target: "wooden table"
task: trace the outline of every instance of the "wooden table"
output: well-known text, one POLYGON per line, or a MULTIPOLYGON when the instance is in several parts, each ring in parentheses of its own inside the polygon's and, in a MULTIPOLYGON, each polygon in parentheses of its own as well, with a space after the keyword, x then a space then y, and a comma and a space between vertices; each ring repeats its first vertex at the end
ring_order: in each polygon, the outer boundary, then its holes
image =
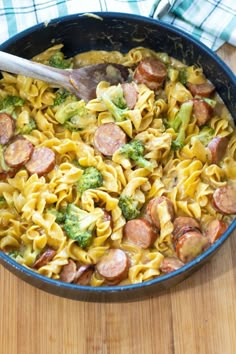
MULTIPOLYGON (((236 232, 224 245, 215 257, 199 271, 176 287, 159 296, 142 301, 132 303, 112 304, 102 304, 78 302, 57 297, 36 289, 17 278, 1 266, 0 271, 0 354, 171 354, 236 354, 236 232)), ((225 44, 218 53, 236 73, 236 48, 225 44)))

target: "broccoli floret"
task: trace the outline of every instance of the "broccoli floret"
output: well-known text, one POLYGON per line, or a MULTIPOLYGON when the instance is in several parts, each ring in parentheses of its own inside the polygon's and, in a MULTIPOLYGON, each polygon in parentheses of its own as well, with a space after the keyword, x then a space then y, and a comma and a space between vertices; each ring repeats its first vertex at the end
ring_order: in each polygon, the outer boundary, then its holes
POLYGON ((143 157, 145 148, 144 149, 144 144, 139 140, 133 140, 126 144, 125 144, 120 148, 119 152, 127 158, 132 160, 133 161, 139 166, 147 169, 151 171, 153 171, 153 164, 149 161, 147 160, 143 157))
POLYGON ((59 106, 57 111, 55 115, 56 120, 61 124, 67 129, 71 131, 79 131, 85 129, 96 121, 96 115, 90 112, 89 111, 86 107, 86 103, 82 100, 78 101, 70 101, 67 100, 59 106))
POLYGON ((112 115, 115 119, 116 122, 121 122, 125 120, 126 119, 124 113, 128 110, 126 102, 123 95, 123 90, 121 85, 119 84, 120 85, 110 87, 106 92, 102 94, 101 99, 105 105, 108 110, 112 115))
POLYGON ((48 208, 47 211, 56 217, 55 221, 60 224, 64 223, 65 219, 65 211, 61 210, 57 210, 54 206, 52 206, 48 208))
POLYGON ((82 175, 77 183, 76 188, 79 195, 82 195, 85 190, 93 188, 91 189, 93 189, 101 187, 103 183, 103 177, 100 171, 94 167, 86 167, 82 175))
POLYGON ((172 142, 172 149, 175 150, 181 149, 184 145, 184 144, 186 133, 187 128, 190 121, 191 115, 192 114, 193 102, 191 101, 187 101, 183 103, 182 104, 179 111, 174 119, 168 123, 170 127, 171 127, 176 131, 174 132, 178 132, 177 138, 173 141, 172 142))
POLYGON ((167 53, 163 52, 159 52, 158 54, 157 52, 157 56, 164 64, 169 65, 171 61, 169 55, 167 53))
POLYGON ((217 103, 215 100, 207 98, 203 98, 203 100, 207 103, 214 109, 217 103))
POLYGON ((0 196, 0 208, 3 208, 7 205, 6 200, 3 196, 0 196))
POLYGON ((72 67, 72 63, 71 59, 65 59, 64 54, 61 52, 56 52, 56 53, 52 55, 49 59, 49 65, 56 68, 65 69, 70 68, 72 67))
POLYGON ((13 250, 8 252, 8 256, 10 256, 10 257, 15 259, 16 258, 19 256, 21 256, 21 253, 19 249, 15 249, 13 250))
POLYGON ((138 203, 137 201, 133 200, 133 198, 129 196, 121 195, 119 199, 118 205, 120 208, 122 212, 122 213, 126 220, 130 220, 135 218, 139 216, 140 211, 137 209, 138 203))
POLYGON ((179 80, 184 86, 187 83, 188 79, 188 72, 186 67, 183 67, 179 69, 178 81, 179 80))
POLYGON ((77 115, 82 115, 84 114, 86 110, 84 101, 76 101, 68 102, 66 101, 60 105, 55 115, 55 119, 61 124, 65 124, 66 121, 77 115))
POLYGON ((210 141, 214 138, 214 129, 208 126, 203 126, 200 131, 198 135, 193 136, 191 139, 191 143, 192 143, 197 140, 201 142, 204 146, 207 146, 210 141))
POLYGON ((179 71, 175 68, 173 66, 169 66, 168 69, 167 73, 168 75, 168 79, 169 77, 170 81, 174 82, 177 81, 179 75, 179 71))
POLYGON ((73 204, 68 204, 66 211, 64 226, 65 231, 68 237, 76 241, 82 249, 89 247, 92 242, 93 235, 93 231, 95 227, 97 220, 102 217, 103 213, 101 209, 96 209, 92 212, 87 212, 81 209, 73 204))
POLYGON ((16 107, 21 107, 24 105, 25 101, 25 100, 18 96, 15 96, 9 95, 4 98, 0 100, 0 112, 5 112, 11 115, 14 111, 16 107))
POLYGON ((67 98, 67 97, 71 96, 71 94, 68 90, 64 89, 58 89, 56 92, 55 98, 54 101, 54 106, 58 106, 65 102, 67 98))
POLYGON ((37 129, 37 125, 35 120, 33 118, 29 118, 28 123, 27 121, 27 125, 25 121, 20 127, 17 123, 16 131, 17 129, 17 134, 22 134, 22 135, 26 134, 30 134, 33 130, 37 129))

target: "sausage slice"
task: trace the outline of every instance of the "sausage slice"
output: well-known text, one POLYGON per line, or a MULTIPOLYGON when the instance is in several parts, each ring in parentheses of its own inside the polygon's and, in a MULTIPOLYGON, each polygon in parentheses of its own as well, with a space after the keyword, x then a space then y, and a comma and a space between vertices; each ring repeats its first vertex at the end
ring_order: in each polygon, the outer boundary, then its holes
POLYGON ((127 255, 123 250, 119 249, 111 249, 100 259, 101 260, 97 263, 96 268, 99 274, 105 278, 108 282, 112 282, 112 284, 116 284, 127 277, 129 266, 129 260, 127 255))
POLYGON ((141 61, 137 67, 138 71, 143 75, 144 79, 151 81, 154 81, 161 82, 165 79, 167 74, 167 70, 165 64, 163 63, 159 60, 154 58, 148 57, 146 57, 141 61))
POLYGON ((225 186, 217 188, 214 192, 213 195, 213 202, 216 209, 223 214, 228 214, 226 215, 232 214, 236 214, 236 187, 232 185, 228 184, 225 185, 225 186))
POLYGON ((138 95, 137 91, 134 85, 135 84, 129 83, 124 83, 120 86, 122 86, 124 98, 125 98, 127 105, 129 109, 133 109, 137 101, 138 95))
POLYGON ((160 60, 153 58, 147 57, 142 60, 138 65, 134 73, 134 80, 138 83, 142 83, 146 85, 148 87, 153 90, 160 88, 167 75, 167 70, 165 64, 160 61, 160 60))
POLYGON ((132 243, 140 247, 145 249, 150 247, 155 241, 158 235, 156 231, 153 227, 150 222, 144 219, 132 219, 127 222, 124 227, 124 236, 127 241, 132 243))
POLYGON ((94 271, 94 267, 90 265, 84 265, 80 266, 76 273, 76 276, 74 280, 74 283, 82 285, 89 285, 92 275, 94 271))
POLYGON ((8 178, 10 178, 14 177, 17 172, 17 169, 13 169, 8 171, 3 171, 0 167, 0 181, 5 180, 8 178))
POLYGON ((200 231, 200 225, 198 221, 194 218, 186 216, 179 216, 174 220, 173 227, 174 225, 173 234, 173 240, 175 241, 185 233, 189 231, 200 231))
POLYGON ((205 100, 198 99, 194 99, 193 102, 193 114, 197 120, 197 121, 198 126, 201 126, 207 123, 213 115, 214 111, 214 110, 211 105, 204 101, 205 100))
POLYGON ((180 268, 185 264, 178 259, 179 258, 173 257, 165 257, 161 263, 160 268, 161 272, 167 274, 176 270, 180 268))
POLYGON ((55 164, 55 154, 50 148, 44 147, 38 147, 40 148, 35 148, 31 157, 29 161, 27 162, 25 166, 27 170, 30 174, 34 174, 35 172, 39 177, 48 173, 54 168, 55 164))
POLYGON ((188 82, 187 81, 186 85, 189 90, 192 94, 194 96, 198 95, 206 98, 210 97, 210 96, 215 90, 215 86, 209 82, 207 82, 199 84, 195 84, 188 82))
POLYGON ((57 252, 53 249, 51 249, 49 248, 39 256, 39 257, 35 262, 33 266, 34 268, 38 269, 45 265, 50 261, 52 260, 56 253, 57 252))
POLYGON ((211 155, 211 159, 212 163, 217 164, 221 161, 224 156, 226 152, 229 140, 229 138, 227 137, 215 137, 208 143, 208 147, 210 151, 211 155))
POLYGON ((118 150, 122 145, 126 144, 127 139, 126 135, 122 129, 114 123, 106 123, 102 125, 96 130, 96 131, 94 135, 94 145, 96 149, 104 155, 107 156, 112 156, 116 150, 118 150))
POLYGON ((214 219, 216 220, 212 220, 207 227, 206 232, 206 236, 211 244, 213 244, 216 240, 220 238, 222 234, 226 231, 227 227, 227 224, 224 222, 218 219, 214 219))
POLYGON ((147 220, 154 224, 159 230, 160 228, 160 222, 158 212, 158 205, 162 203, 162 202, 166 202, 167 204, 167 209, 171 219, 172 221, 174 218, 175 213, 174 208, 174 206, 171 200, 164 196, 159 196, 161 197, 156 197, 150 200, 147 205, 146 208, 146 214, 147 220))
POLYGON ((189 231, 184 234, 180 237, 179 238, 176 243, 176 252, 179 259, 184 263, 186 263, 192 260, 202 253, 204 250, 208 248, 209 244, 207 237, 201 234, 200 232, 196 231, 189 231))
POLYGON ((60 280, 67 283, 72 283, 74 280, 76 276, 77 266, 75 262, 71 259, 69 259, 68 264, 64 265, 61 271, 60 276, 60 280))
POLYGON ((31 142, 28 140, 24 138, 19 138, 10 144, 6 149, 4 153, 5 163, 6 161, 7 165, 13 168, 17 168, 25 164, 31 157, 33 153, 34 148, 31 142))
POLYGON ((0 144, 5 145, 3 144, 7 144, 14 134, 15 125, 15 121, 14 120, 9 114, 3 112, 1 113, 0 114, 0 144))

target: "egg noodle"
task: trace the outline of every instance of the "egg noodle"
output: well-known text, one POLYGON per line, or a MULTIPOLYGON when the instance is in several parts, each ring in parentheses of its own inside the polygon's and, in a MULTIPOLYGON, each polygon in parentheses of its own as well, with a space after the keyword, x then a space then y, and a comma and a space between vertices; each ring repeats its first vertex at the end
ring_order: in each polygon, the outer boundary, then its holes
MULTIPOLYGON (((104 80, 98 84, 95 98, 84 105, 88 113, 83 128, 77 131, 71 131, 57 121, 56 117, 61 105, 54 105, 58 88, 50 86, 45 82, 23 76, 4 73, 0 83, 0 99, 8 95, 19 96, 24 100, 23 106, 17 107, 14 118, 18 127, 33 118, 37 127, 24 136, 36 147, 47 147, 54 151, 56 158, 56 165, 50 172, 40 177, 36 174, 30 175, 23 166, 16 174, 0 181, 0 196, 4 197, 5 203, 0 209, 0 249, 21 264, 47 277, 59 280, 61 271, 70 259, 83 265, 96 265, 103 255, 111 248, 120 248, 128 255, 130 264, 127 278, 119 284, 134 284, 149 280, 161 275, 160 266, 164 258, 175 254, 172 238, 173 224, 165 204, 161 203, 158 209, 160 220, 160 231, 154 244, 146 250, 124 239, 123 231, 126 221, 118 204, 120 195, 131 196, 140 211, 153 197, 165 196, 172 201, 176 215, 183 215, 196 218, 204 230, 212 219, 224 220, 228 225, 233 220, 233 215, 222 215, 212 204, 212 196, 216 188, 236 179, 236 136, 232 119, 220 98, 215 96, 218 106, 207 125, 214 130, 214 136, 229 136, 227 151, 219 164, 209 163, 209 151, 199 139, 192 139, 201 132, 193 115, 187 127, 183 149, 172 150, 172 142, 176 137, 176 131, 168 125, 168 121, 174 119, 182 102, 193 99, 192 94, 178 78, 180 68, 185 67, 189 82, 195 84, 202 83, 207 81, 201 68, 194 65, 188 67, 165 54, 156 52, 141 47, 137 47, 124 54, 116 52, 93 51, 77 55, 73 59, 74 67, 103 62, 115 62, 133 68, 145 57, 155 57, 170 65, 172 71, 165 82, 164 88, 155 92, 143 84, 134 83, 138 94, 134 108, 125 110, 125 119, 118 123, 101 99, 101 95, 114 87, 104 80), (153 164, 153 171, 136 165, 117 150, 110 159, 104 156, 94 148, 94 133, 101 124, 115 122, 126 134, 128 139, 138 139, 144 144, 145 150, 144 158, 153 164), (97 218, 93 233, 93 240, 89 247, 85 248, 80 247, 77 241, 69 238, 62 224, 56 222, 56 216, 49 211, 51 206, 63 211, 70 202, 89 213, 97 211, 97 218), (99 188, 85 190, 80 196, 77 192, 76 185, 83 174, 84 168, 93 166, 102 173, 103 183, 99 188), (49 247, 56 251, 54 257, 48 262, 37 269, 33 268, 35 261, 49 247), (110 214, 111 220, 104 218, 104 210, 110 214)), ((32 59, 48 65, 50 56, 61 50, 62 45, 56 45, 32 59)), ((95 268, 88 283, 92 286, 101 286, 107 283, 95 268)))

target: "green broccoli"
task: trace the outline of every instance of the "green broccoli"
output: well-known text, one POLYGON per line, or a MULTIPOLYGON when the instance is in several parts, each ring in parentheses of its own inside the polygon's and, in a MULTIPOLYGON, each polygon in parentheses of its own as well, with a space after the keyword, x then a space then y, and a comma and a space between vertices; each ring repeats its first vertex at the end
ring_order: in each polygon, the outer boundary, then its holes
POLYGON ((200 133, 192 137, 191 138, 191 143, 192 143, 197 140, 201 142, 204 146, 207 146, 210 141, 214 138, 214 129, 208 126, 203 126, 199 132, 200 133))
POLYGON ((59 51, 52 55, 49 59, 49 65, 56 68, 63 69, 67 69, 72 67, 72 60, 70 59, 65 59, 65 58, 63 53, 59 51))
POLYGON ((25 101, 25 100, 18 96, 9 95, 4 98, 0 99, 0 112, 4 112, 10 114, 11 116, 14 112, 16 107, 21 107, 24 105, 25 101))
POLYGON ((126 119, 124 113, 128 110, 126 101, 123 95, 123 90, 121 85, 120 84, 116 86, 111 86, 106 92, 102 94, 101 99, 102 101, 105 105, 108 110, 112 115, 115 119, 116 122, 121 122, 125 120, 126 119))
POLYGON ((77 115, 83 115, 86 111, 85 105, 84 101, 66 101, 60 105, 55 115, 55 119, 61 124, 65 124, 66 121, 77 115))
POLYGON ((89 111, 86 107, 86 103, 82 100, 78 101, 73 101, 67 100, 59 106, 57 112, 55 113, 55 117, 57 121, 61 124, 67 129, 71 131, 79 131, 85 129, 92 124, 94 124, 96 120, 96 115, 90 112, 89 111))
POLYGON ((63 224, 65 220, 65 211, 61 210, 57 210, 56 208, 57 207, 51 206, 46 210, 57 218, 54 220, 59 224, 63 224))
POLYGON ((184 145, 184 144, 186 133, 187 128, 191 118, 193 104, 194 103, 190 100, 183 103, 182 104, 179 111, 176 116, 172 121, 168 122, 168 125, 173 128, 176 132, 178 132, 177 138, 173 141, 172 142, 172 149, 175 150, 181 149, 184 145))
POLYGON ((35 120, 33 118, 29 118, 28 122, 26 123, 25 121, 21 126, 17 124, 16 123, 16 128, 17 134, 22 134, 22 135, 26 134, 30 134, 33 130, 37 129, 37 125, 35 120))
POLYGON ((66 233, 68 237, 76 241, 81 248, 86 248, 90 246, 92 242, 94 228, 98 219, 104 215, 101 209, 96 209, 92 212, 87 212, 81 209, 73 204, 68 204, 66 211, 65 217, 64 228, 66 233))
POLYGON ((203 100, 207 103, 214 109, 217 103, 215 100, 207 98, 203 98, 203 100))
POLYGON ((119 153, 123 155, 127 158, 132 160, 133 161, 139 166, 147 169, 151 171, 153 171, 153 164, 149 161, 147 160, 143 157, 145 148, 143 143, 139 140, 131 140, 129 143, 125 144, 119 149, 119 153))
POLYGON ((7 206, 7 204, 6 199, 2 196, 0 196, 0 208, 3 208, 7 206))
POLYGON ((179 70, 178 79, 184 86, 187 83, 188 79, 188 72, 186 67, 181 67, 179 70))
POLYGON ((56 92, 55 98, 54 101, 54 106, 58 106, 65 102, 67 98, 67 97, 71 96, 71 94, 68 90, 64 89, 58 89, 56 92))
POLYGON ((164 64, 169 65, 171 62, 169 55, 165 52, 161 52, 157 53, 157 56, 164 64))
POLYGON ((126 220, 130 220, 136 218, 140 213, 141 212, 137 209, 138 203, 137 201, 133 200, 133 198, 129 196, 121 195, 119 199, 118 205, 120 208, 122 212, 122 213, 126 220))
POLYGON ((168 79, 169 77, 170 81, 174 82, 177 81, 179 75, 179 71, 175 68, 173 66, 169 66, 168 69, 167 73, 168 75, 168 79))
POLYGON ((103 183, 103 177, 100 171, 96 168, 91 166, 91 167, 86 167, 82 175, 76 185, 76 188, 79 195, 81 196, 85 190, 86 191, 88 189, 93 189, 101 187, 103 183))
POLYGON ((19 249, 14 249, 12 250, 7 253, 10 257, 15 259, 16 258, 19 256, 21 256, 21 253, 19 249))

